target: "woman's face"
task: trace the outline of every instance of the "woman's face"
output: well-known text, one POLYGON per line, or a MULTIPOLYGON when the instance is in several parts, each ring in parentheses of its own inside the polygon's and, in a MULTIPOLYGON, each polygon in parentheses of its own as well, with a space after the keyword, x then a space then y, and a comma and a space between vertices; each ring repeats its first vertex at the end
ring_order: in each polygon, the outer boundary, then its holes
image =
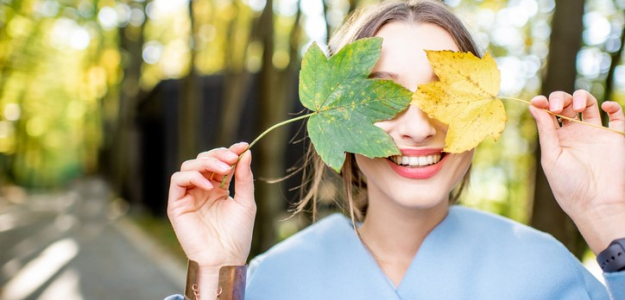
MULTIPOLYGON (((377 126, 385 130, 394 140, 403 155, 394 157, 370 159, 356 154, 356 160, 360 169, 367 178, 370 207, 393 203, 406 208, 425 209, 446 206, 449 193, 462 178, 470 166, 473 151, 456 154, 443 153, 447 126, 440 122, 429 117, 413 104, 409 108, 391 120, 376 123, 377 126)), ((399 22, 393 22, 383 26, 376 35, 383 38, 382 54, 371 74, 372 78, 390 79, 413 91, 417 89, 418 85, 437 80, 423 50, 459 50, 450 34, 436 25, 399 22)))

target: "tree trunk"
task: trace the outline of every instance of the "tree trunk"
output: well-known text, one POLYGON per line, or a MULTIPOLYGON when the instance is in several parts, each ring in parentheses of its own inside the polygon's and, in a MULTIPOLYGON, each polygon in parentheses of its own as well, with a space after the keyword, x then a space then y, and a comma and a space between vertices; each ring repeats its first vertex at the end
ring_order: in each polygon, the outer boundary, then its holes
MULTIPOLYGON (((584 9, 584 0, 556 0, 556 7, 553 18, 547 69, 542 88, 543 94, 547 95, 552 92, 560 90, 570 92, 575 89, 576 69, 576 57, 581 45, 581 40, 583 27, 582 20, 584 9)), ((582 256, 587 247, 578 231, 570 219, 562 210, 556 202, 540 164, 540 147, 536 147, 536 173, 533 210, 531 220, 532 226, 538 229, 549 233, 559 240, 578 258, 582 256)))
POLYGON ((190 51, 189 70, 187 75, 182 81, 182 87, 178 104, 178 162, 181 163, 189 159, 195 158, 199 149, 199 121, 201 108, 200 104, 201 96, 201 90, 198 86, 198 77, 195 65, 197 51, 194 45, 198 30, 194 14, 194 1, 189 2, 190 34, 190 51))
MULTIPOLYGON (((234 143, 241 124, 241 117, 244 109, 246 97, 249 91, 248 86, 250 75, 246 68, 237 68, 238 63, 244 66, 246 58, 246 52, 240 57, 234 57, 235 41, 228 44, 228 49, 224 51, 226 64, 224 71, 225 82, 224 87, 224 99, 221 112, 220 123, 221 125, 217 139, 217 145, 226 146, 234 143)), ((237 19, 240 14, 235 12, 236 17, 231 19, 228 25, 228 36, 232 37, 236 35, 237 19)), ((259 24, 252 22, 252 27, 249 42, 260 40, 260 36, 257 29, 259 24)), ((234 4, 235 11, 241 11, 240 3, 234 0, 234 4)))
MULTIPOLYGON (((142 56, 142 50, 144 39, 144 22, 141 26, 135 27, 129 24, 119 30, 121 52, 125 52, 128 58, 123 67, 123 78, 119 93, 118 119, 113 131, 115 137, 110 150, 108 159, 112 164, 110 173, 116 193, 133 203, 140 201, 140 185, 135 180, 141 177, 138 172, 139 168, 138 163, 138 130, 134 122, 135 118, 137 102, 139 95, 139 83, 141 74, 142 56)), ((136 5, 145 5, 144 1, 136 5)))
MULTIPOLYGON (((259 79, 259 111, 260 115, 259 126, 259 133, 280 121, 286 118, 288 108, 285 102, 285 98, 275 92, 277 86, 276 77, 277 73, 272 62, 274 46, 273 0, 267 0, 259 25, 261 32, 263 46, 262 67, 259 79)), ((255 240, 252 246, 252 253, 259 253, 271 247, 276 241, 275 221, 281 210, 281 190, 279 184, 272 184, 262 181, 257 181, 256 188, 256 196, 258 208, 254 235, 255 240)), ((283 176, 284 166, 283 160, 286 141, 286 132, 283 127, 266 136, 253 150, 257 162, 258 178, 275 178, 283 176)))
POLYGON ((329 42, 331 35, 331 27, 328 21, 328 18, 329 8, 325 0, 320 0, 322 4, 323 8, 324 16, 325 27, 326 35, 326 43, 330 43, 329 42))
MULTIPOLYGON (((609 100, 613 91, 615 70, 618 65, 620 64, 624 46, 625 48, 625 29, 621 32, 620 43, 620 48, 616 52, 611 55, 611 62, 606 80, 605 85, 604 99, 598 99, 601 103, 604 101, 609 100)), ((602 113, 602 119, 606 125, 609 119, 608 116, 605 112, 601 111, 602 113)))

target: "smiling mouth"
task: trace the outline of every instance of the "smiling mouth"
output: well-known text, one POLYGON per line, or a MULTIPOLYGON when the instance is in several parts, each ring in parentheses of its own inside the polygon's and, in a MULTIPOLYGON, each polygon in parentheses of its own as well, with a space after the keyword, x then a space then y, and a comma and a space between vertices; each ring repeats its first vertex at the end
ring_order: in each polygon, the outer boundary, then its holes
POLYGON ((403 155, 399 156, 395 156, 387 157, 390 161, 399 166, 419 168, 417 167, 424 167, 436 164, 442 160, 446 153, 442 152, 440 153, 427 155, 415 156, 403 155))

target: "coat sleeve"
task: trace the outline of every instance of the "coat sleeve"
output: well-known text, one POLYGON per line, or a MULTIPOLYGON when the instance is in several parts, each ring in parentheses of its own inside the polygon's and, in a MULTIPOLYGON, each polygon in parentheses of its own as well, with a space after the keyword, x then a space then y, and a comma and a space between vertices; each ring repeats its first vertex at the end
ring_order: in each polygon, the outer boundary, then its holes
POLYGON ((605 286, 580 263, 578 263, 578 269, 586 289, 588 295, 588 299, 595 300, 601 300, 609 298, 611 300, 625 300, 625 271, 610 273, 603 273, 603 277, 605 280, 605 286))
POLYGON ((618 300, 625 299, 625 271, 619 271, 621 272, 607 273, 603 273, 608 291, 611 300, 618 300))
POLYGON ((262 254, 258 256, 257 256, 253 259, 250 262, 247 269, 247 279, 246 279, 248 286, 252 280, 253 280, 255 272, 258 268, 264 259, 266 255, 267 254, 262 254))

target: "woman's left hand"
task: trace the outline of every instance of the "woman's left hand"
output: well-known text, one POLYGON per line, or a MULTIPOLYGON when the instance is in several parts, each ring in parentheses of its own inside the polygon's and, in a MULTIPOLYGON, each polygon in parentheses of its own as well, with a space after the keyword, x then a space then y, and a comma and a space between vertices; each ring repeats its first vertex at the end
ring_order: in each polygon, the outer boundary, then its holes
MULTIPOLYGON (((563 120, 561 127, 556 118, 545 110, 575 119, 580 112, 584 122, 600 126, 602 125, 597 101, 594 96, 583 90, 578 90, 573 95, 563 92, 554 92, 549 97, 539 96, 532 99, 530 110, 537 123, 541 148, 541 160, 542 166, 555 197, 561 207, 573 220, 595 254, 605 249, 612 240, 625 237, 625 135, 575 122, 563 120)), ((616 102, 604 102, 601 108, 609 115, 609 128, 625 132, 625 119, 622 108, 616 102)))

